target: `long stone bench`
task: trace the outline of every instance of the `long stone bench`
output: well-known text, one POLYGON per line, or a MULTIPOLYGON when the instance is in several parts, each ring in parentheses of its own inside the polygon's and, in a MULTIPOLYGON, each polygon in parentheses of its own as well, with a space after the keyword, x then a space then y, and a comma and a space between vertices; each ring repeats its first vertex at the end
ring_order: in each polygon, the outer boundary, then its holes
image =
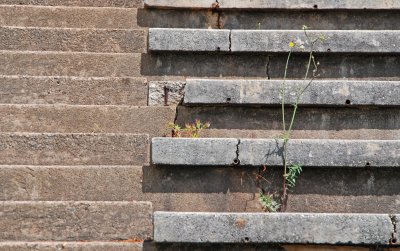
POLYGON ((170 212, 154 212, 154 242, 197 243, 277 243, 300 244, 327 244, 336 245, 340 244, 361 245, 388 245, 397 243, 396 225, 400 219, 400 215, 376 214, 341 214, 293 213, 212 213, 170 212))
POLYGON ((379 1, 369 0, 354 0, 350 1, 324 0, 320 1, 310 0, 283 0, 279 1, 269 0, 268 1, 262 0, 191 0, 193 1, 185 0, 177 0, 173 1, 169 0, 144 0, 145 6, 151 8, 190 8, 213 9, 217 8, 222 9, 290 9, 294 10, 301 9, 372 9, 382 10, 391 9, 400 9, 400 2, 396 0, 379 1))
MULTIPOLYGON (((184 103, 187 105, 224 105, 228 104, 237 105, 281 105, 281 92, 283 80, 244 80, 196 79, 187 79, 185 88, 184 103)), ((359 105, 388 106, 396 106, 400 105, 400 82, 396 81, 373 81, 365 80, 361 81, 333 80, 315 80, 309 87, 302 97, 299 104, 304 105, 328 105, 332 106, 359 105)), ((299 89, 306 86, 309 81, 295 80, 286 80, 285 85, 285 103, 291 104, 295 102, 297 93, 299 89)))
MULTIPOLYGON (((301 45, 306 43, 306 38, 303 30, 219 30, 201 29, 149 28, 149 51, 179 51, 202 52, 206 51, 239 52, 288 52, 290 49, 289 44, 292 40, 297 46, 293 50, 301 52, 301 45)), ((394 30, 331 30, 315 31, 310 30, 308 33, 311 40, 321 36, 326 37, 326 42, 319 42, 315 44, 314 51, 319 52, 362 53, 400 53, 400 45, 396 42, 400 40, 400 31, 394 30)))
MULTIPOLYGON (((245 139, 223 138, 152 138, 152 163, 156 165, 208 166, 221 166, 232 165, 255 166, 261 165, 278 166, 282 165, 283 140, 275 139, 245 139)), ((299 164, 303 166, 318 167, 400 167, 400 140, 340 140, 318 139, 294 139, 289 141, 287 157, 288 163, 299 164)))

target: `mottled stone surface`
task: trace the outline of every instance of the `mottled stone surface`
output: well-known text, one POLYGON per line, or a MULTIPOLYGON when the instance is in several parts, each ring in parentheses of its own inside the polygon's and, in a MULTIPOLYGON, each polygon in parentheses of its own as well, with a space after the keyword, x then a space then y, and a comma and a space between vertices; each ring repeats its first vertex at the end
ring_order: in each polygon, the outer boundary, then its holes
POLYGON ((173 105, 171 106, 178 105, 182 101, 184 94, 184 88, 186 83, 182 81, 150 81, 149 83, 148 106, 166 106, 173 105))
POLYGON ((0 251, 16 251, 14 250, 23 251, 30 251, 34 250, 49 251, 59 250, 70 251, 125 251, 143 251, 143 243, 113 242, 78 242, 80 241, 74 242, 24 242, 20 242, 0 242, 0 251))
POLYGON ((69 6, 92 7, 124 7, 126 8, 141 7, 143 4, 142 0, 128 0, 130 1, 122 0, 16 0, 0 0, 0 4, 13 5, 18 3, 20 5, 30 5, 65 6, 69 6))
POLYGON ((236 155, 238 140, 236 139, 189 138, 152 138, 152 164, 171 165, 228 165, 233 165, 236 160, 237 155, 236 155))
POLYGON ((151 28, 149 30, 149 50, 152 51, 213 51, 229 51, 230 31, 228 30, 199 29, 173 29, 151 28))
POLYGON ((221 213, 190 213, 154 212, 154 241, 159 242, 206 243, 240 243, 244 242, 255 243, 280 243, 303 244, 331 244, 388 245, 394 228, 388 214, 311 214, 275 213, 271 214, 221 213))
POLYGON ((152 205, 148 202, 92 202, 88 201, 66 202, 16 202, 9 201, 0 203, 0 241, 79 241, 102 240, 107 241, 137 239, 144 240, 152 237, 152 205))
MULTIPOLYGON (((184 103, 189 105, 192 104, 199 104, 203 105, 212 104, 253 105, 281 105, 282 101, 282 96, 281 92, 284 80, 234 80, 202 79, 188 79, 185 89, 185 96, 184 103)), ((341 106, 350 105, 383 105, 396 106, 400 105, 400 82, 396 81, 366 81, 330 80, 315 80, 306 90, 302 96, 299 103, 301 105, 337 105, 341 106)), ((304 88, 308 85, 309 81, 295 80, 287 80, 285 83, 285 103, 290 104, 294 103, 300 90, 304 88)))

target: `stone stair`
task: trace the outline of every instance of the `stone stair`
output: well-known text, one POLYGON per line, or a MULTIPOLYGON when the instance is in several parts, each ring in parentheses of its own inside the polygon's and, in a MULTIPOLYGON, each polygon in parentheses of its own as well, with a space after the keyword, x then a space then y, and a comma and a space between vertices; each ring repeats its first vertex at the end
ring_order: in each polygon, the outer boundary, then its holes
MULTIPOLYGON (((268 250, 269 243, 281 245, 275 250, 297 250, 295 245, 307 245, 303 250, 343 250, 356 250, 356 245, 372 249, 376 246, 396 250, 398 243, 398 206, 400 186, 389 178, 397 175, 400 164, 399 125, 391 119, 397 120, 400 88, 397 76, 384 70, 382 63, 391 58, 393 63, 397 60, 399 49, 397 28, 365 28, 358 22, 350 29, 328 26, 309 31, 310 36, 324 35, 326 42, 315 47, 317 60, 321 63, 321 77, 314 82, 301 101, 294 136, 289 145, 288 159, 290 163, 302 163, 303 172, 289 198, 286 213, 200 212, 171 212, 159 211, 154 213, 154 241, 163 247, 180 249, 223 250, 268 250), (311 245, 331 245, 326 247, 311 245)), ((260 184, 267 191, 278 191, 281 185, 283 140, 278 139, 281 111, 280 89, 290 41, 305 41, 304 32, 298 28, 261 28, 277 21, 277 12, 289 16, 288 22, 325 12, 328 16, 334 12, 339 15, 364 12, 365 19, 371 9, 381 14, 389 10, 397 14, 400 6, 395 2, 321 1, 317 3, 310 1, 180 1, 146 0, 145 5, 155 17, 157 12, 186 16, 197 11, 202 18, 216 22, 217 26, 201 27, 195 23, 195 27, 158 25, 149 29, 149 49, 158 65, 155 73, 187 76, 181 96, 182 102, 177 111, 177 122, 183 124, 196 118, 211 122, 213 129, 203 134, 208 138, 152 138, 151 163, 172 177, 182 171, 181 177, 197 179, 197 190, 216 190, 225 188, 229 191, 256 191, 260 184), (254 22, 254 26, 243 28, 243 24, 232 22, 234 15, 239 19, 254 22), (255 180, 266 165, 267 180, 255 180), (228 176, 227 185, 214 186, 228 176), (259 23, 251 15, 268 19, 259 23), (200 175, 209 171, 215 175, 200 175), (218 16, 214 20, 210 12, 218 16), (189 176, 192 171, 198 175, 189 176)), ((306 56, 301 50, 294 49, 295 57, 290 62, 285 100, 289 103, 294 101, 296 90, 305 83, 300 80, 306 56)), ((256 211, 257 194, 247 202, 243 211, 256 211)), ((174 86, 174 82, 165 83, 166 88, 174 86)))

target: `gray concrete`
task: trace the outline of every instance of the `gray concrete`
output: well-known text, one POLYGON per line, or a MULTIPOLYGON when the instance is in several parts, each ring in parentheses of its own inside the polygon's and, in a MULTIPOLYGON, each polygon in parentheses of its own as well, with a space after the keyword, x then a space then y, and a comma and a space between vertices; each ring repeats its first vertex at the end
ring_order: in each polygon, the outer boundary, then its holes
POLYGON ((145 6, 149 7, 158 8, 215 8, 218 1, 218 7, 222 9, 296 9, 400 9, 400 3, 396 0, 377 1, 371 0, 366 1, 362 0, 343 1, 331 0, 314 1, 312 0, 287 0, 277 1, 269 0, 271 1, 259 0, 221 0, 217 1, 213 0, 203 0, 195 1, 179 0, 175 1, 165 0, 145 0, 145 6))
MULTIPOLYGON (((152 160, 154 164, 171 165, 186 165, 190 166, 203 165, 230 165, 235 158, 237 152, 240 165, 257 166, 267 164, 265 165, 276 166, 282 165, 283 141, 274 139, 241 139, 237 149, 237 139, 209 138, 198 139, 168 138, 154 138, 152 146, 152 160)), ((394 140, 383 141, 377 140, 329 140, 307 139, 294 139, 289 142, 288 146, 287 161, 292 164, 299 164, 303 166, 330 167, 363 167, 367 166, 376 167, 396 167, 400 166, 400 141, 394 140)))
MULTIPOLYGON (((256 105, 280 105, 282 101, 281 89, 282 89, 283 80, 229 80, 207 79, 188 79, 185 89, 184 103, 189 105, 194 104, 206 105, 213 104, 256 105)), ((308 105, 337 105, 341 106, 348 105, 383 105, 396 106, 400 105, 400 82, 396 81, 370 81, 366 80, 362 81, 332 80, 315 80, 303 94, 299 104, 308 105)), ((285 103, 290 104, 294 103, 299 89, 303 88, 310 82, 299 80, 287 80, 285 84, 285 103)))
MULTIPOLYGON (((314 46, 314 51, 319 52, 332 52, 355 53, 400 53, 400 44, 396 41, 400 41, 400 31, 387 30, 377 31, 365 30, 359 31, 349 30, 311 31, 307 32, 312 41, 322 35, 326 38, 326 42, 317 42, 314 46)), ((232 52, 286 52, 290 50, 289 43, 291 41, 295 42, 298 46, 294 48, 294 51, 303 51, 299 46, 304 44, 305 51, 309 51, 310 47, 307 43, 307 38, 302 30, 297 31, 273 30, 232 30, 231 39, 231 48, 232 52)))
POLYGON ((171 29, 153 28, 149 28, 149 50, 152 51, 218 51, 229 51, 229 40, 230 30, 197 29, 171 29))
POLYGON ((154 241, 159 242, 205 243, 279 243, 302 244, 344 244, 367 245, 388 245, 393 231, 393 226, 389 216, 384 214, 313 214, 301 213, 297 214, 289 213, 256 213, 252 214, 246 213, 190 213, 154 212, 154 241))
POLYGON ((148 98, 148 106, 163 106, 178 105, 182 101, 184 94, 184 88, 186 83, 182 81, 149 81, 148 98))
POLYGON ((0 241, 86 241, 95 240, 104 241, 137 239, 141 240, 150 239, 152 236, 152 206, 150 202, 95 202, 87 201, 65 202, 0 202, 0 241))
POLYGON ((223 139, 201 138, 152 138, 152 164, 171 165, 209 165, 213 166, 220 165, 232 165, 237 157, 236 153, 237 149, 238 141, 237 139, 223 139))

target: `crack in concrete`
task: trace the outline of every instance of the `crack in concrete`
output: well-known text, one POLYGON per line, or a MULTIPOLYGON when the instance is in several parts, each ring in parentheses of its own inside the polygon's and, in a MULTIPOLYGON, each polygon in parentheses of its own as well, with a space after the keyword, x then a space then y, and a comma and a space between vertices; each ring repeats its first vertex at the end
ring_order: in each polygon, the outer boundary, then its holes
POLYGON ((230 30, 229 37, 229 52, 233 51, 231 50, 232 44, 232 30, 230 30))
POLYGON ((233 162, 233 165, 238 165, 240 164, 239 151, 239 146, 241 142, 241 141, 242 140, 238 139, 237 138, 238 142, 236 146, 236 157, 233 162))
POLYGON ((269 80, 271 79, 270 74, 270 68, 271 60, 271 56, 268 56, 267 58, 266 71, 267 79, 269 80))
POLYGON ((397 219, 395 215, 389 215, 389 217, 391 221, 393 228, 392 236, 391 236, 390 240, 390 244, 397 244, 397 219))

